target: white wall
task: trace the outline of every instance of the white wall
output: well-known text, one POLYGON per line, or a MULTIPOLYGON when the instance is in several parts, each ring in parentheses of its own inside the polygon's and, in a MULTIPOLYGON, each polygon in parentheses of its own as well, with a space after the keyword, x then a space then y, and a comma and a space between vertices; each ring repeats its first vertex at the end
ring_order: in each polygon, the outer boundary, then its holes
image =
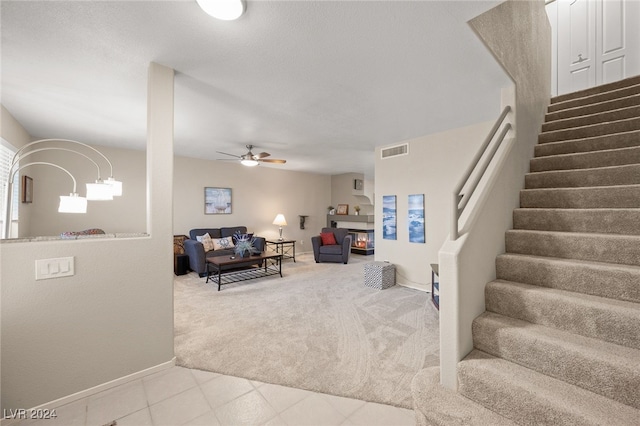
POLYGON ((348 211, 350 215, 356 214, 354 208, 356 205, 361 207, 360 214, 365 215, 374 214, 373 207, 373 198, 371 189, 373 182, 365 179, 364 174, 360 173, 344 173, 346 174, 335 175, 331 176, 331 205, 336 208, 340 204, 347 204, 349 207, 348 211), (363 190, 354 190, 354 180, 359 179, 363 181, 363 190), (370 195, 368 198, 364 194, 370 195))
POLYGON ((375 177, 376 217, 375 236, 376 234, 375 259, 379 261, 387 260, 396 265, 396 275, 398 283, 430 290, 431 276, 430 263, 438 263, 438 251, 447 237, 449 226, 449 209, 451 193, 493 123, 487 122, 401 142, 409 144, 409 154, 382 160, 379 152, 383 147, 376 149, 375 177), (408 197, 412 194, 425 194, 425 244, 409 242, 407 217, 408 205, 408 197), (382 196, 395 195, 397 204, 397 240, 386 240, 382 238, 382 196))
POLYGON ((283 238, 297 240, 296 249, 299 253, 312 251, 310 239, 326 225, 326 211, 331 199, 331 176, 325 175, 295 172, 260 166, 250 168, 231 162, 201 160, 176 156, 174 175, 174 233, 188 235, 190 229, 199 228, 229 226, 247 226, 250 231, 267 238, 278 238, 278 227, 272 223, 278 213, 284 214, 288 224, 283 230, 283 238), (204 214, 204 187, 223 187, 232 189, 232 214, 204 214), (304 231, 299 228, 299 215, 307 215, 304 231))
POLYGON ((503 159, 503 166, 498 178, 485 194, 485 202, 475 218, 474 226, 466 235, 454 242, 446 242, 439 256, 440 264, 440 338, 441 380, 444 385, 453 389, 457 388, 456 368, 457 362, 473 349, 471 326, 472 320, 484 311, 484 288, 487 282, 495 279, 495 257, 504 251, 504 232, 512 227, 512 212, 519 204, 519 192, 523 187, 525 174, 529 169, 529 162, 533 155, 533 148, 537 141, 551 89, 551 32, 543 2, 509 0, 470 21, 472 27, 515 83, 515 114, 516 141, 503 159))
MULTIPOLYGON (((28 133, 3 105, 0 105, 0 136, 7 142, 11 144, 14 148, 19 149, 31 141, 32 139, 28 133)), ((30 225, 29 216, 27 214, 18 217, 18 229, 29 229, 30 225)), ((0 206, 0 211, 4 213, 4 206, 0 206)), ((20 205, 18 209, 27 205, 20 205)), ((0 204, 5 202, 1 199, 0 204)))
POLYGON ((0 245, 1 338, 1 409, 31 408, 123 377, 171 361, 173 357, 173 344, 172 197, 172 155, 173 71, 152 63, 149 74, 149 96, 148 181, 154 182, 149 188, 148 238, 36 242, 5 242, 0 245), (34 281, 35 260, 73 255, 76 269, 74 276, 43 281, 34 281))

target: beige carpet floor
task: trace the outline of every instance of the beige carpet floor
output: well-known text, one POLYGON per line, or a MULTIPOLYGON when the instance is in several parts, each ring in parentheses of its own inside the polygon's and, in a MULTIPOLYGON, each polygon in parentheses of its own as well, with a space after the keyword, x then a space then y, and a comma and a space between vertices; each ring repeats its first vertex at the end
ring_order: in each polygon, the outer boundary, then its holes
POLYGON ((178 365, 324 393, 411 408, 412 402, 410 386, 412 378, 421 368, 439 365, 438 314, 432 305, 428 293, 398 286, 381 291, 364 286, 363 264, 373 261, 372 257, 353 256, 348 264, 315 263, 311 254, 297 256, 297 262, 284 261, 283 277, 269 277, 227 285, 219 293, 216 286, 193 273, 175 278, 175 349, 178 365))

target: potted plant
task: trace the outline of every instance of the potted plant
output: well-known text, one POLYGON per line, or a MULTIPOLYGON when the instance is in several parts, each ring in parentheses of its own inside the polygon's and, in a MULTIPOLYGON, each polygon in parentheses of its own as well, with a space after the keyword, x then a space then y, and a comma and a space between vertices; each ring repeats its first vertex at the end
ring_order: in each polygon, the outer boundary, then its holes
POLYGON ((246 234, 242 234, 236 233, 236 241, 235 245, 234 250, 237 256, 242 257, 248 257, 252 254, 257 254, 261 252, 254 246, 255 237, 250 237, 246 234))
POLYGON ((332 215, 335 214, 335 209, 332 205, 328 206, 328 214, 332 215))
POLYGON ((361 209, 359 205, 355 205, 354 208, 355 211, 355 215, 359 215, 359 213, 361 209))

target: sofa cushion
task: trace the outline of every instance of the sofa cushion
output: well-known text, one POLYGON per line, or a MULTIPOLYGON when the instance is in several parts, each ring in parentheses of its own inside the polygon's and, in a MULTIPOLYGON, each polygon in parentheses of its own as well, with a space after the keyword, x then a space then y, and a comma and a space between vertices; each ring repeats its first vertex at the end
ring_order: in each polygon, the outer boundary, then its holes
POLYGON ((213 239, 213 246, 215 250, 225 249, 229 249, 234 247, 234 244, 231 236, 222 238, 218 239, 213 239))
POLYGON ((335 244, 333 245, 323 245, 319 247, 319 253, 322 254, 330 254, 341 255, 342 253, 342 246, 340 245, 335 244))
POLYGON ((325 233, 321 233, 320 235, 322 242, 322 246, 329 245, 336 245, 337 243, 335 236, 332 232, 329 232, 325 233))
POLYGON ((234 227, 224 227, 220 228, 220 237, 231 237, 237 232, 243 234, 247 233, 247 227, 245 226, 238 226, 234 227))
POLYGON ((210 233, 205 233, 204 235, 196 236, 197 241, 202 243, 205 251, 206 252, 210 251, 215 249, 215 245, 209 234, 210 233))

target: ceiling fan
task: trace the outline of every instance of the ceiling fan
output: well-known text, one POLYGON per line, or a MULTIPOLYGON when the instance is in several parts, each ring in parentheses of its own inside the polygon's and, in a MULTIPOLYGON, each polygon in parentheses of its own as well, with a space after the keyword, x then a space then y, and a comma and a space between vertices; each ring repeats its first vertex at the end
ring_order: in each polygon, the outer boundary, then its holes
POLYGON ((248 150, 246 154, 238 156, 239 155, 230 154, 218 151, 216 151, 217 153, 234 157, 238 158, 243 165, 250 167, 257 166, 260 162, 282 164, 286 163, 286 160, 278 159, 265 159, 271 155, 267 152, 263 152, 258 154, 252 154, 253 145, 245 145, 248 150))

